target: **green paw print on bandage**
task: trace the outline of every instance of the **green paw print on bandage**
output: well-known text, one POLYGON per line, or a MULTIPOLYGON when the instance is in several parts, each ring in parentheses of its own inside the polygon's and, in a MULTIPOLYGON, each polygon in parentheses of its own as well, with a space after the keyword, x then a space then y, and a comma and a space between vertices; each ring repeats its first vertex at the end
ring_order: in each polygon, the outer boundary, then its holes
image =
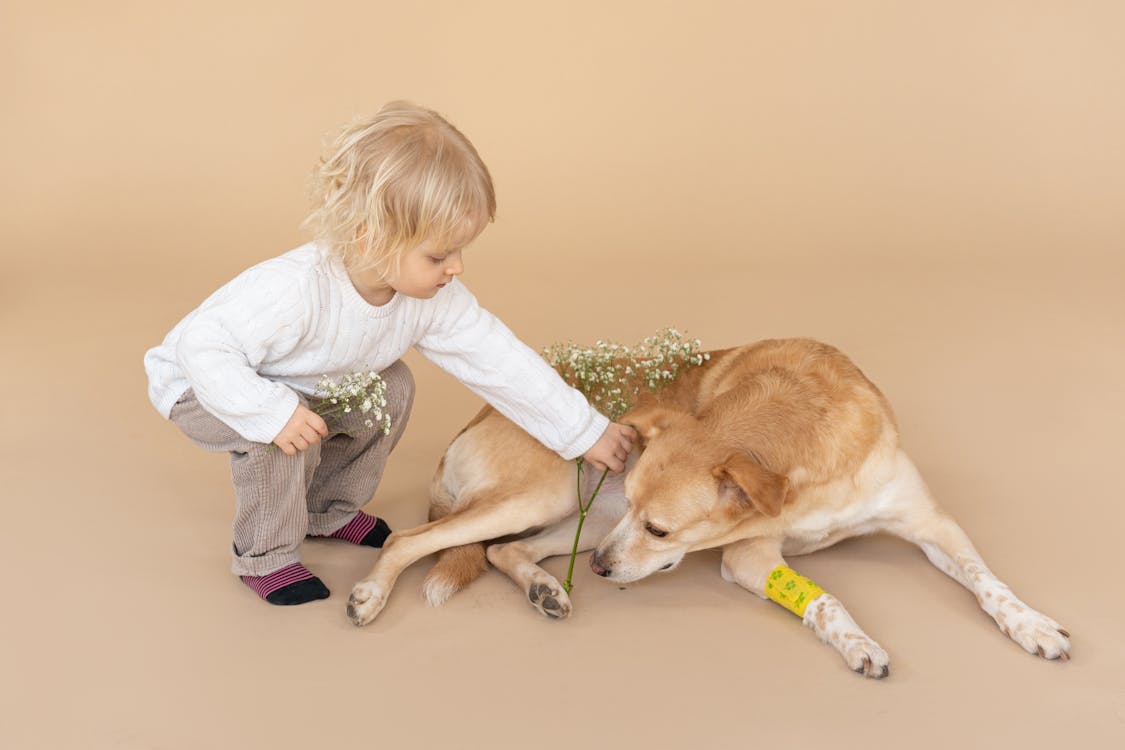
POLYGON ((765 588, 767 596, 778 604, 799 616, 803 616, 805 610, 809 603, 825 592, 809 579, 799 575, 793 570, 785 566, 779 566, 768 575, 765 588))

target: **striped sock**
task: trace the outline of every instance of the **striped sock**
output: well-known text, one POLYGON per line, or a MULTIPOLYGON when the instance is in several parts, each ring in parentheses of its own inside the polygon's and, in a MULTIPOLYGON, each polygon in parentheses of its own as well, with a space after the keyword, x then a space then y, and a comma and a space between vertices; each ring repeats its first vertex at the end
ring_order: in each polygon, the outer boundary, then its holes
POLYGON ((390 528, 383 519, 371 516, 359 510, 353 519, 329 536, 333 538, 343 539, 352 543, 371 547, 380 548, 391 532, 390 528))
POLYGON ((298 561, 264 576, 240 576, 241 580, 267 602, 278 605, 295 605, 329 597, 329 591, 320 579, 315 576, 298 561))

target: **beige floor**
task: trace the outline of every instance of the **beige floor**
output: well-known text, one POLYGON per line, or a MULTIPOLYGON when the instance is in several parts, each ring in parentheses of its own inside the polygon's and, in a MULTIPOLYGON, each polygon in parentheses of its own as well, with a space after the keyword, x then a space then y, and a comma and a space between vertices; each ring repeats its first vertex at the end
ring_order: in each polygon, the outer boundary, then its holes
MULTIPOLYGON (((204 4, 185 14, 122 7, 53 13, 31 3, 13 8, 8 42, 27 73, 12 81, 6 151, 4 274, 0 283, 3 484, 5 601, 0 623, 0 746, 7 748, 598 747, 904 746, 917 747, 1120 747, 1125 740, 1125 602, 1121 595, 1125 335, 1121 46, 1111 44, 1121 13, 1080 3, 1033 11, 952 4, 926 15, 859 4, 847 13, 819 6, 815 20, 767 4, 688 12, 580 4, 558 17, 516 4, 471 12, 451 3, 437 16, 382 3, 234 11, 204 4), (887 537, 853 540, 794 564, 838 596, 892 657, 892 676, 881 682, 861 680, 789 614, 720 580, 716 552, 698 553, 673 573, 619 588, 578 567, 572 619, 547 622, 495 571, 437 610, 418 597, 428 560, 407 571, 376 624, 356 630, 342 612, 348 589, 372 564, 375 552, 340 543, 308 542, 304 559, 334 591, 329 600, 287 610, 263 605, 227 571, 232 501, 224 458, 197 451, 147 404, 141 356, 179 317, 241 268, 302 241, 300 185, 324 129, 397 95, 436 105, 465 127, 495 171, 502 215, 469 252, 466 283, 531 345, 610 338, 628 343, 671 324, 718 348, 771 336, 814 335, 847 351, 895 404, 906 445, 937 495, 1002 579, 1073 633, 1073 660, 1063 665, 1029 656, 1004 637, 971 597, 910 546, 887 537)), ((425 519, 427 483, 446 443, 479 406, 470 392, 413 354, 419 393, 415 416, 369 509, 402 529, 425 519)))

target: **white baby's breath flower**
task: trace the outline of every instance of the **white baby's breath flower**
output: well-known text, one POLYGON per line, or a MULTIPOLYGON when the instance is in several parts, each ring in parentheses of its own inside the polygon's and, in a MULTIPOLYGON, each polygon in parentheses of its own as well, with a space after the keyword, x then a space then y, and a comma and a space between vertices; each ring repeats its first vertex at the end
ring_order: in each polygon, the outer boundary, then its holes
POLYGON ((386 384, 375 370, 346 373, 338 383, 326 374, 316 384, 315 392, 322 400, 314 410, 327 421, 332 420, 338 421, 342 415, 356 411, 369 416, 363 421, 364 428, 370 428, 378 424, 385 434, 389 434, 391 426, 390 415, 383 412, 381 407, 386 407, 386 384))
POLYGON ((631 407, 642 386, 654 391, 674 380, 682 369, 699 365, 710 357, 698 351, 701 343, 698 339, 686 340, 680 332, 674 329, 666 329, 630 348, 613 342, 597 341, 593 348, 582 348, 570 342, 553 345, 544 350, 543 355, 568 383, 582 391, 593 405, 612 419, 616 419, 631 407))

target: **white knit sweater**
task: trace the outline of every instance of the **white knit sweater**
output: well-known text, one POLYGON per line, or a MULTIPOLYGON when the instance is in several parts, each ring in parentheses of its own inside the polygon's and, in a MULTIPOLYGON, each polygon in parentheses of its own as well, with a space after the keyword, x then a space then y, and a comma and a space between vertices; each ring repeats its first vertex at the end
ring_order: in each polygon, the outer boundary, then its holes
POLYGON ((338 381, 349 371, 383 370, 401 357, 411 346, 452 375, 549 448, 568 460, 583 454, 597 441, 609 423, 578 391, 568 386, 538 354, 520 342, 502 322, 480 307, 473 295, 456 279, 430 299, 410 298, 398 293, 383 306, 372 306, 357 293, 340 261, 313 242, 249 268, 214 293, 175 326, 160 345, 147 351, 144 360, 151 402, 166 419, 175 403, 190 386, 203 407, 250 441, 271 443, 299 405, 295 390, 310 396, 324 374, 338 381))

